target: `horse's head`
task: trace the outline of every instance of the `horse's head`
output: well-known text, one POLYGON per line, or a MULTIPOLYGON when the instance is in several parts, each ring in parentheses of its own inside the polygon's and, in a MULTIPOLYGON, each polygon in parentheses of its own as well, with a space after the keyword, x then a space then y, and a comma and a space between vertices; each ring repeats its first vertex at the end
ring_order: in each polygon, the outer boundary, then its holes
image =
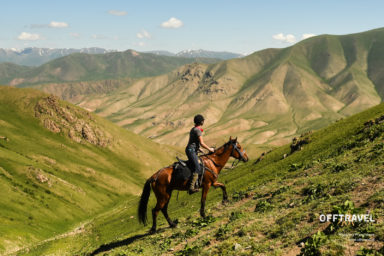
POLYGON ((228 144, 232 146, 233 148, 231 153, 232 154, 230 155, 236 159, 241 160, 245 162, 247 162, 249 159, 244 149, 239 143, 237 140, 237 138, 233 139, 230 137, 228 144))

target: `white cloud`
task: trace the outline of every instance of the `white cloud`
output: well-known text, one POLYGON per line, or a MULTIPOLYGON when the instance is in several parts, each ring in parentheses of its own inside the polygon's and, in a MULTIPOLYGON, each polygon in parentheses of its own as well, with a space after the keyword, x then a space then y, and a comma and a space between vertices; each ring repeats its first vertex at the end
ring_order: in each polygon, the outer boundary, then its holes
POLYGON ((127 15, 127 12, 125 11, 113 10, 109 10, 108 13, 115 16, 123 16, 127 15))
POLYGON ((163 22, 161 25, 161 27, 166 28, 179 28, 183 26, 183 22, 180 20, 176 18, 172 17, 167 21, 163 22))
POLYGON ((23 32, 17 37, 19 40, 30 41, 35 41, 41 39, 40 35, 38 34, 33 34, 25 32, 23 32))
POLYGON ((296 40, 295 36, 291 34, 284 35, 283 33, 278 33, 280 34, 273 35, 273 38, 276 40, 278 40, 282 42, 290 43, 294 43, 296 40))
POLYGON ((63 22, 51 21, 48 26, 51 28, 64 28, 68 27, 68 23, 63 22))
POLYGON ((302 34, 302 40, 315 36, 317 35, 310 33, 304 33, 306 34, 302 34))
POLYGON ((151 35, 145 30, 140 31, 142 32, 137 33, 137 38, 142 39, 144 38, 151 39, 151 35))

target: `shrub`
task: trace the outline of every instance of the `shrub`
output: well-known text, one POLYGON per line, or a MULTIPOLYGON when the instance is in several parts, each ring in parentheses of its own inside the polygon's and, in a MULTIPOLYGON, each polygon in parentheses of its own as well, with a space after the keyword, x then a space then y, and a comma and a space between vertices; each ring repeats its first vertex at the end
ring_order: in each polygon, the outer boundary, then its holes
POLYGON ((230 214, 229 220, 230 222, 234 221, 243 217, 245 215, 241 212, 231 212, 231 216, 230 214))
POLYGON ((257 203, 254 211, 257 212, 266 212, 272 209, 273 207, 268 201, 264 200, 262 200, 257 203))
POLYGON ((239 201, 245 198, 248 198, 250 196, 249 192, 241 190, 239 191, 235 191, 232 196, 232 199, 235 201, 239 201))
POLYGON ((192 222, 192 226, 197 227, 202 227, 209 226, 207 225, 216 221, 216 218, 214 216, 210 215, 203 218, 199 218, 195 220, 192 222))
POLYGON ((383 256, 383 254, 378 251, 374 250, 375 249, 370 249, 362 247, 361 247, 359 251, 357 251, 356 256, 383 256))
POLYGON ((191 229, 187 229, 184 235, 187 239, 188 238, 193 237, 199 233, 199 230, 195 228, 191 229))
POLYGON ((288 171, 291 172, 295 171, 301 168, 302 168, 303 164, 301 163, 292 163, 294 164, 290 164, 288 171))
POLYGON ((229 225, 222 225, 218 230, 215 235, 215 236, 217 240, 224 240, 226 236, 227 233, 229 233, 230 229, 228 226, 229 225))
POLYGON ((320 247, 326 242, 328 238, 327 237, 322 231, 319 231, 313 235, 305 242, 304 246, 301 250, 300 254, 298 255, 305 256, 321 256, 320 247))
POLYGON ((328 191, 328 187, 326 185, 320 184, 316 184, 318 185, 313 184, 303 189, 302 194, 305 196, 307 196, 304 200, 305 203, 309 202, 315 199, 318 199, 324 197, 329 197, 328 191))
POLYGON ((174 253, 174 255, 179 256, 186 256, 199 255, 200 250, 201 250, 197 245, 191 246, 190 246, 187 244, 186 244, 183 250, 177 251, 179 252, 174 253))

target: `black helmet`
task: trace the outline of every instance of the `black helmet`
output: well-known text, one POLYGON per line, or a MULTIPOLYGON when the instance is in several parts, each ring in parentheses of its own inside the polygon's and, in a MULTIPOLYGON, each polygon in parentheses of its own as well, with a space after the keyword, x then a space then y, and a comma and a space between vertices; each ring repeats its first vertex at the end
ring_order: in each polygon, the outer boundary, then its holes
POLYGON ((194 119, 194 123, 198 125, 199 125, 204 121, 204 117, 201 115, 199 114, 195 116, 194 119))

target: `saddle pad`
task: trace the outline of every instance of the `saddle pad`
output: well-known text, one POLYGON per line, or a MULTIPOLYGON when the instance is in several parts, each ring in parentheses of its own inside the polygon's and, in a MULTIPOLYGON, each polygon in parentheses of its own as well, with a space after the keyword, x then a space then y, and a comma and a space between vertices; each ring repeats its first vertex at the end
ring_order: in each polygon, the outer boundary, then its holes
MULTIPOLYGON (((172 179, 184 181, 190 179, 190 178, 192 175, 192 173, 189 167, 187 166, 182 166, 180 163, 176 162, 173 165, 174 171, 172 177, 172 179)), ((200 172, 197 174, 201 175, 203 166, 201 164, 200 166, 200 172)))
POLYGON ((173 164, 174 168, 174 171, 172 177, 172 179, 184 181, 189 179, 190 178, 192 174, 190 169, 187 167, 182 166, 182 165, 177 162, 173 164))

